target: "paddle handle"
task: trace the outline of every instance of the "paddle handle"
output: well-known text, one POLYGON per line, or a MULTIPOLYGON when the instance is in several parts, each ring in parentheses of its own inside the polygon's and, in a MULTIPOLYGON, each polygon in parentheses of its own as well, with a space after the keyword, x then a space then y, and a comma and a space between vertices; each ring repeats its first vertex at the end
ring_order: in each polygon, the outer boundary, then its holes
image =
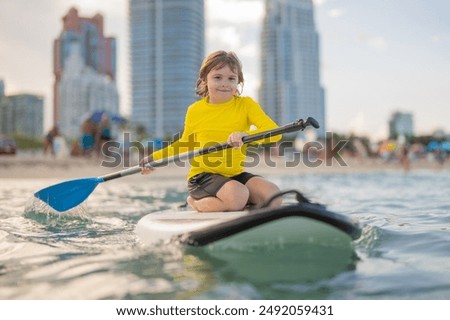
MULTIPOLYGON (((251 135, 246 136, 242 138, 243 143, 248 143, 268 138, 285 133, 303 130, 310 125, 315 128, 319 128, 319 124, 313 117, 308 117, 306 121, 299 119, 292 123, 270 130, 251 135)), ((160 167, 176 161, 184 161, 199 156, 233 147, 227 143, 221 143, 213 146, 187 152, 164 158, 146 163, 145 166, 153 168, 160 167)), ((99 177, 100 180, 107 181, 141 172, 142 168, 141 164, 124 170, 99 177)))

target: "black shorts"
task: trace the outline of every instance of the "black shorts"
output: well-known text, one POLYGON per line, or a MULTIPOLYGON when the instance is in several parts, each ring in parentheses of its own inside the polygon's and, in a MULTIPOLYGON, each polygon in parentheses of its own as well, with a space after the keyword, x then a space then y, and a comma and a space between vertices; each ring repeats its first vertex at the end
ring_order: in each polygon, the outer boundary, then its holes
POLYGON ((207 197, 215 197, 217 193, 226 182, 233 180, 237 181, 245 185, 251 178, 257 176, 247 172, 243 172, 235 176, 229 177, 225 177, 219 174, 204 172, 194 176, 188 180, 188 191, 191 197, 197 200, 207 197))

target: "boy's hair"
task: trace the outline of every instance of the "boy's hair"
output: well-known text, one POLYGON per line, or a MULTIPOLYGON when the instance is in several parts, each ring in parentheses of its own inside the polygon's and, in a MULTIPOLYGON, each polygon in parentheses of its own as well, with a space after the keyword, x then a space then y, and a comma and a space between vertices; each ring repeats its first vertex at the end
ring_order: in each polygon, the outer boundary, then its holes
POLYGON ((238 75, 238 85, 244 83, 244 79, 242 70, 242 66, 240 61, 235 53, 231 51, 230 52, 222 51, 217 51, 212 53, 204 59, 199 72, 199 77, 196 84, 196 94, 201 97, 205 97, 209 94, 207 85, 206 80, 207 80, 207 76, 211 70, 220 69, 228 65, 232 71, 238 75))

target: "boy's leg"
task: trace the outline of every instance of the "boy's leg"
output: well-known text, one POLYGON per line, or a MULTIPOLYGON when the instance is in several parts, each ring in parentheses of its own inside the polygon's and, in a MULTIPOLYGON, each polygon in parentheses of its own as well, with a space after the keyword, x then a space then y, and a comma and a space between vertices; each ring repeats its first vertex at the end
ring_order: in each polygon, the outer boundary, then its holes
MULTIPOLYGON (((245 185, 249 191, 249 202, 256 207, 260 207, 263 203, 270 199, 271 197, 280 192, 280 190, 277 185, 259 176, 255 176, 249 179, 245 185)), ((280 198, 275 199, 271 202, 270 207, 277 207, 281 206, 282 202, 281 196, 280 198)))
POLYGON ((200 212, 208 212, 231 211, 238 211, 244 209, 249 199, 249 191, 245 185, 233 180, 227 182, 220 188, 215 197, 211 196, 202 198, 197 200, 189 196, 187 202, 196 210, 200 212))

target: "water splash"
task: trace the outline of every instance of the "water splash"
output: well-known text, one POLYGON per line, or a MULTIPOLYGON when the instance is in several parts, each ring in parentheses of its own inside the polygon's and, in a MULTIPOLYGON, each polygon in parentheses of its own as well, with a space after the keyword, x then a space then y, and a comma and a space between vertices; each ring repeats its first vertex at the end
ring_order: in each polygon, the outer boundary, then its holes
POLYGON ((55 210, 48 205, 44 202, 32 196, 27 202, 24 209, 24 217, 35 221, 43 225, 57 227, 66 226, 71 225, 75 223, 78 224, 81 222, 86 222, 90 221, 87 210, 86 206, 83 204, 62 213, 55 210))

